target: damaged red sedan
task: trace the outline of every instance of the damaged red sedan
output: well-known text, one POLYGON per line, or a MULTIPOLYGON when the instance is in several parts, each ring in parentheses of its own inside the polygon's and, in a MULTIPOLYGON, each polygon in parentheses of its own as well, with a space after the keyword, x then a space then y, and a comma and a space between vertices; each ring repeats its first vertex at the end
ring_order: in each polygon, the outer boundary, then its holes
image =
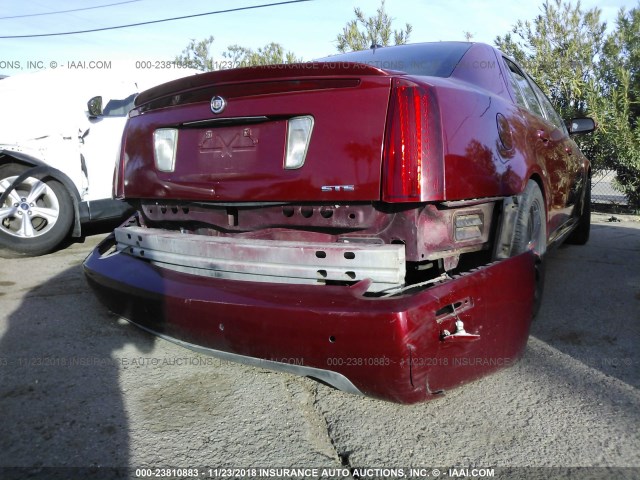
POLYGON ((83 264, 88 281, 108 308, 154 334, 193 349, 227 359, 311 377, 346 391, 404 403, 423 401, 516 361, 525 348, 532 316, 541 299, 545 249, 566 239, 579 244, 589 240, 590 165, 569 135, 592 131, 596 124, 589 118, 572 119, 566 126, 539 88, 517 64, 490 46, 476 43, 438 42, 379 48, 328 57, 312 63, 224 70, 181 79, 141 93, 130 113, 115 177, 115 195, 133 205, 138 213, 92 252, 83 264))

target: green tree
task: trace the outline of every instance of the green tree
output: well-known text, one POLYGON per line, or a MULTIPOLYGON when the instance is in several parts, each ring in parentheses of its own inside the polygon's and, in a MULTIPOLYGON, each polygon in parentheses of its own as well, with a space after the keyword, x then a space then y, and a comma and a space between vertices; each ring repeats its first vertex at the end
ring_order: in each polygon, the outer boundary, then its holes
POLYGON ((634 127, 640 119, 640 2, 637 7, 627 12, 623 9, 619 11, 616 21, 617 29, 606 39, 604 50, 605 54, 601 63, 603 77, 608 85, 621 86, 626 85, 626 76, 623 72, 627 72, 630 101, 630 115, 635 120, 634 127))
POLYGON ((606 25, 600 21, 601 11, 596 7, 584 13, 579 3, 575 6, 562 0, 547 1, 543 3, 540 14, 532 22, 519 20, 510 33, 502 37, 497 37, 495 43, 503 52, 515 58, 534 78, 547 94, 563 116, 567 117, 584 114, 586 107, 586 87, 597 81, 597 58, 602 54, 606 25))
POLYGON ((540 14, 532 21, 518 21, 509 34, 496 38, 495 43, 502 51, 516 59, 530 73, 556 106, 565 119, 577 116, 593 116, 600 126, 594 134, 575 138, 596 169, 614 169, 621 189, 635 206, 640 206, 640 130, 638 126, 639 103, 640 11, 637 7, 629 12, 620 10, 615 29, 611 34, 606 34, 606 24, 600 20, 600 11, 597 7, 583 12, 579 3, 574 6, 570 1, 548 0, 543 3, 540 14))
POLYGON ((337 35, 337 49, 341 52, 355 51, 369 48, 373 45, 387 46, 390 45, 393 37, 394 45, 406 44, 412 31, 412 26, 406 22, 404 30, 392 30, 391 26, 393 19, 385 12, 385 0, 383 0, 375 15, 367 18, 364 13, 360 8, 355 8, 354 11, 356 18, 348 22, 341 33, 337 35))
POLYGON ((216 62, 211 53, 211 47, 215 38, 211 36, 200 41, 192 39, 180 55, 176 56, 176 62, 203 71, 211 71, 223 68, 232 68, 252 66, 302 62, 302 58, 298 57, 292 52, 286 52, 281 44, 272 42, 255 50, 238 45, 231 45, 221 55, 224 61, 216 62))
POLYGON ((600 135, 603 146, 609 153, 610 165, 617 171, 617 181, 622 191, 626 193, 632 204, 640 209, 640 1, 637 7, 627 12, 621 9, 616 20, 616 29, 606 40, 603 54, 600 64, 602 76, 601 90, 593 92, 593 102, 602 101, 599 109, 608 129, 600 135))
POLYGON ((298 63, 303 61, 302 58, 298 57, 292 52, 285 52, 281 44, 272 42, 263 47, 259 48, 255 51, 251 49, 237 45, 232 45, 228 47, 227 51, 222 53, 223 57, 227 59, 231 67, 237 67, 266 65, 292 63, 298 63))
POLYGON ((183 65, 203 71, 209 71, 214 70, 214 62, 210 54, 210 48, 214 41, 214 36, 209 36, 209 37, 199 41, 192 39, 182 52, 182 53, 175 58, 176 62, 183 65))

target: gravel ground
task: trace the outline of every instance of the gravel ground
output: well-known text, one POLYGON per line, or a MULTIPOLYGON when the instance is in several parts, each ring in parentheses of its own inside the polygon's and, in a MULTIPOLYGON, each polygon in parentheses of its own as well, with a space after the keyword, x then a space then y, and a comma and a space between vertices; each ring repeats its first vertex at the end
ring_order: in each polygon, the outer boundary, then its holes
MULTIPOLYGON (((479 478, 488 472, 455 469, 497 467, 494 478, 640 478, 640 353, 640 224, 635 217, 620 217, 621 222, 609 222, 610 215, 593 215, 592 239, 586 247, 564 246, 549 254, 544 304, 533 327, 524 359, 511 368, 452 391, 434 402, 403 406, 339 392, 311 380, 230 363, 197 354, 151 336, 106 312, 89 291, 80 268, 83 258, 104 235, 97 235, 41 258, 0 259, 0 478, 94 478, 137 477, 135 468, 199 467, 198 475, 182 475, 186 478, 205 478, 206 467, 316 468, 327 478, 394 478, 402 474, 416 478, 433 478, 432 468, 441 467, 441 478, 479 478), (584 469, 570 470, 566 467, 613 467, 617 470, 584 469), (109 466, 135 470, 110 470, 109 466)), ((235 477, 252 478, 260 475, 244 474, 235 477)))

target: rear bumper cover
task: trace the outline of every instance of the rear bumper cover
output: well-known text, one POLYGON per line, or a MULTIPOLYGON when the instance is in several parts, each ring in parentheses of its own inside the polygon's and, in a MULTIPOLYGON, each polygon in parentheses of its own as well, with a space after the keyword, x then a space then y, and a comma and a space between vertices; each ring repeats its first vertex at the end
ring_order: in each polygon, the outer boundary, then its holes
POLYGON ((316 378, 343 390, 403 403, 414 403, 509 365, 516 361, 525 348, 530 326, 534 287, 534 254, 527 253, 486 266, 416 293, 387 298, 362 297, 363 289, 357 284, 351 287, 260 283, 197 276, 158 267, 122 252, 112 252, 115 241, 113 235, 103 241, 85 260, 84 267, 88 281, 100 299, 110 310, 149 331, 187 347, 227 359, 316 378), (443 331, 455 332, 455 320, 462 320, 469 338, 443 337, 443 331))

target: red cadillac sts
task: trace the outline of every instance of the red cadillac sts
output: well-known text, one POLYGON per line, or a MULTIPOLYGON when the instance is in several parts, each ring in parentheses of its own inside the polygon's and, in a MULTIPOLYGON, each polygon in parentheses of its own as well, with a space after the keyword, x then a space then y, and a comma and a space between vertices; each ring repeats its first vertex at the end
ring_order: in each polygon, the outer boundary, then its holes
POLYGON ((93 251, 83 264, 88 281, 108 308, 150 332, 184 346, 222 358, 311 377, 345 391, 403 403, 423 401, 516 361, 525 348, 532 317, 541 299, 545 250, 566 240, 580 244, 588 241, 590 222, 590 165, 569 135, 592 131, 596 126, 590 118, 573 119, 566 125, 531 78, 517 64, 489 45, 476 43, 438 42, 379 48, 333 56, 310 63, 217 71, 167 83, 140 94, 127 122, 115 178, 115 195, 134 206, 137 213, 93 251))

